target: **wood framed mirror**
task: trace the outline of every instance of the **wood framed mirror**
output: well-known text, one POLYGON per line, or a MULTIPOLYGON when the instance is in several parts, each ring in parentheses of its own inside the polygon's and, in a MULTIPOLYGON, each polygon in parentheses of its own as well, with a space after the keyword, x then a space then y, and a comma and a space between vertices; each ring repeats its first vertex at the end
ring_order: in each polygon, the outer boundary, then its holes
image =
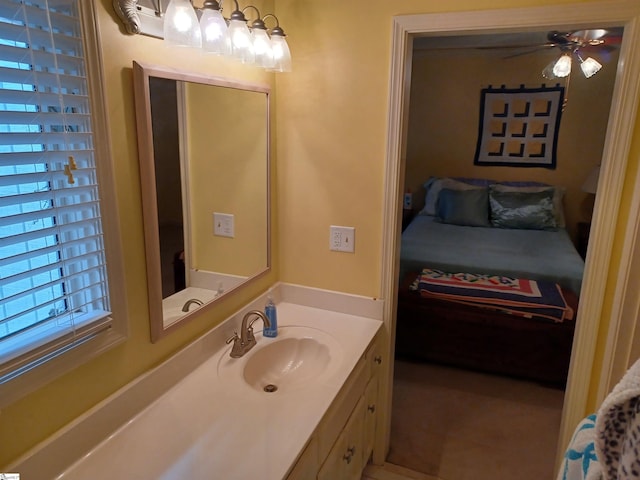
POLYGON ((149 303, 151 338, 154 342, 210 309, 224 296, 238 291, 268 271, 271 265, 270 242, 269 87, 134 62, 133 71, 140 167, 149 303))

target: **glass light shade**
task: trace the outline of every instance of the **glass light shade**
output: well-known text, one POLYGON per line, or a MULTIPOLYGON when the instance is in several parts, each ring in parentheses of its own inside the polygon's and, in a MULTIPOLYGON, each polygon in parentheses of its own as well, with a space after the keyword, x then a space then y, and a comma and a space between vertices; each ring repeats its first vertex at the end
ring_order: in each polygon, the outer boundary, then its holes
POLYGON ((291 72, 291 56, 289 47, 285 37, 281 35, 272 34, 271 39, 274 64, 272 70, 278 72, 291 72))
POLYGON ((571 71, 572 59, 571 55, 567 53, 562 55, 556 62, 553 68, 553 74, 557 77, 563 78, 568 76, 571 71))
POLYGON ((200 20, 200 25, 202 37, 202 48, 207 52, 219 55, 228 55, 230 52, 230 44, 228 34, 228 27, 220 11, 208 8, 203 8, 200 20))
POLYGON ((201 31, 196 13, 190 1, 188 0, 171 0, 167 8, 164 18, 164 40, 173 45, 201 48, 201 31))
POLYGON ((544 68, 542 72, 542 76, 547 79, 552 80, 557 78, 555 74, 553 73, 553 69, 556 63, 556 60, 553 60, 544 68))
POLYGON ((253 64, 255 60, 255 56, 251 34, 245 22, 239 20, 231 19, 229 24, 228 31, 230 40, 231 52, 231 57, 243 63, 253 64))
POLYGON ((261 67, 271 69, 274 65, 274 61, 271 41, 265 29, 253 28, 252 32, 253 48, 255 56, 255 65, 261 67))
POLYGON ((580 66, 582 71, 586 78, 589 78, 599 71, 602 67, 601 64, 591 57, 590 57, 585 60, 581 62, 580 66))

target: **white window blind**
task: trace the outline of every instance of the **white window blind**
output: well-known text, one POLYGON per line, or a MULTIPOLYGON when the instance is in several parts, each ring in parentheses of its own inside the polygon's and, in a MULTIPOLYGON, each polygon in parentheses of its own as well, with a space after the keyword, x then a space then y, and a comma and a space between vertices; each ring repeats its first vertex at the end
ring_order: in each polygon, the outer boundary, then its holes
POLYGON ((78 4, 82 0, 0 0, 0 384, 81 343, 110 326, 108 290, 92 134, 90 105, 78 4))

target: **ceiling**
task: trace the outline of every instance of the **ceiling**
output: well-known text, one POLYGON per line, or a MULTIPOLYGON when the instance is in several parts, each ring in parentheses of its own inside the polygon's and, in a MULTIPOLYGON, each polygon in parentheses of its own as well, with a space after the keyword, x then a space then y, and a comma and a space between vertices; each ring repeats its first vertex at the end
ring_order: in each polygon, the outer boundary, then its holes
MULTIPOLYGON (((465 50, 469 53, 474 51, 482 55, 493 53, 503 56, 524 53, 540 50, 552 50, 548 37, 549 29, 535 31, 475 34, 470 35, 424 36, 414 37, 413 46, 415 51, 446 51, 465 50)), ((623 27, 607 27, 607 34, 604 38, 606 44, 619 47, 620 39, 623 31, 623 27)))

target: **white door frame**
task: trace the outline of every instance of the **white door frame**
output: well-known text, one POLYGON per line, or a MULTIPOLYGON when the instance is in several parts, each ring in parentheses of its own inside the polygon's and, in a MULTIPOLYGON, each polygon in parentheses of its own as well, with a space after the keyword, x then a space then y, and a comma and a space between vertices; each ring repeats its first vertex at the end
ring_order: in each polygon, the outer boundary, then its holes
MULTIPOLYGON (((636 0, 622 0, 603 3, 593 3, 452 13, 395 16, 393 22, 388 127, 383 218, 383 259, 380 297, 386 299, 384 317, 385 327, 389 340, 387 356, 390 360, 386 376, 383 380, 383 423, 377 437, 375 463, 381 463, 388 452, 390 431, 398 267, 399 261, 401 209, 403 189, 412 47, 412 38, 417 35, 470 34, 523 31, 542 28, 557 29, 616 26, 625 26, 603 155, 602 166, 591 229, 590 242, 580 301, 557 452, 563 453, 575 427, 585 415, 593 378, 599 378, 600 368, 603 374, 599 384, 600 403, 604 391, 612 382, 610 376, 618 342, 630 342, 618 334, 621 317, 612 316, 609 330, 613 332, 601 366, 593 366, 605 292, 609 283, 616 282, 614 297, 618 302, 635 295, 627 295, 629 276, 622 272, 617 279, 609 279, 600 273, 609 271, 613 244, 638 102, 640 70, 640 41, 640 3, 636 0)), ((627 246, 622 253, 621 265, 630 265, 634 246, 627 246)), ((640 205, 640 189, 634 189, 631 205, 640 205)), ((636 239, 633 232, 626 235, 628 244, 636 239)), ((613 314, 621 315, 624 309, 614 309, 613 314)))

